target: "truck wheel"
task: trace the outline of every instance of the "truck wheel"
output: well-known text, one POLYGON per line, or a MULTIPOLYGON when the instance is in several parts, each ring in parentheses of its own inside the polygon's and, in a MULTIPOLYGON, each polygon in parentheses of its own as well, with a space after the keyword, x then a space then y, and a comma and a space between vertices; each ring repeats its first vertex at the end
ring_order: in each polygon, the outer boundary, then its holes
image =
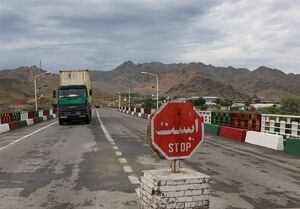
POLYGON ((64 121, 61 119, 59 119, 59 125, 63 125, 64 121))
POLYGON ((90 122, 90 117, 87 117, 85 121, 86 124, 89 124, 90 122))

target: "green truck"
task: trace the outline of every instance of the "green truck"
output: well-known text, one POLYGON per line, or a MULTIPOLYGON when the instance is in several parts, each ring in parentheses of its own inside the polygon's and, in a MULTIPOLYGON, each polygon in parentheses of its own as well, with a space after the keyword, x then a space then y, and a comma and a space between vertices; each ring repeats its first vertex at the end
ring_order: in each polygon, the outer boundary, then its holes
POLYGON ((55 98, 57 95, 57 101, 59 124, 61 125, 66 122, 70 122, 74 120, 82 120, 86 123, 89 124, 91 120, 92 116, 91 105, 91 96, 92 94, 89 70, 62 70, 59 72, 60 78, 60 85, 58 90, 53 92, 55 98))

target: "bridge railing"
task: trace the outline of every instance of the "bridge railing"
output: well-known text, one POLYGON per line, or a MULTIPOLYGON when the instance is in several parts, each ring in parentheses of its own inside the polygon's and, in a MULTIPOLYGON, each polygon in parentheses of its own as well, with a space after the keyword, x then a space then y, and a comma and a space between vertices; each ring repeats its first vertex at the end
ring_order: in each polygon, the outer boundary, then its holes
POLYGON ((46 116, 56 114, 58 110, 54 109, 49 109, 51 110, 41 110, 37 112, 33 111, 23 111, 4 113, 0 113, 0 124, 9 123, 17 121, 24 121, 28 119, 32 119, 34 118, 46 116))
POLYGON ((285 137, 300 137, 300 116, 290 115, 280 115, 266 114, 262 114, 261 127, 261 131, 264 132, 269 133, 282 135, 285 137))

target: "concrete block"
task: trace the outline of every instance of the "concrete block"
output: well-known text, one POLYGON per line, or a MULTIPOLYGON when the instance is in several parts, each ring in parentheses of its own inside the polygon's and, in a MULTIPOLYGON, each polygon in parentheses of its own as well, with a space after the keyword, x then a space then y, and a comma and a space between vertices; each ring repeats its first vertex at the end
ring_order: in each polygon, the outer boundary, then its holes
POLYGON ((272 149, 277 150, 283 150, 284 148, 283 141, 283 136, 279 135, 264 133, 262 132, 248 131, 246 135, 246 137, 245 142, 247 143, 256 145, 272 149))
POLYGON ((26 122, 27 122, 27 126, 33 125, 34 123, 33 119, 27 119, 26 122))
POLYGON ((244 129, 234 128, 226 126, 222 126, 220 132, 220 136, 223 137, 228 138, 233 140, 238 141, 244 142, 245 140, 247 130, 244 129))
POLYGON ((27 121, 25 120, 21 120, 20 122, 19 120, 20 127, 26 127, 27 125, 27 121))
POLYGON ((47 120, 47 116, 42 116, 44 122, 45 121, 47 120))
POLYGON ((10 122, 9 125, 9 129, 12 130, 17 129, 21 127, 18 121, 14 121, 16 122, 10 122))
POLYGON ((148 209, 160 209, 164 208, 165 209, 170 208, 174 209, 193 208, 209 208, 209 196, 210 188, 209 183, 210 177, 204 174, 188 169, 183 168, 180 173, 172 173, 170 169, 156 170, 143 171, 143 176, 141 177, 140 200, 141 204, 141 208, 148 209))
POLYGON ((210 124, 206 123, 204 124, 205 134, 209 135, 213 135, 218 136, 220 132, 220 126, 218 125, 210 124))
POLYGON ((284 151, 287 153, 300 156, 300 138, 288 138, 286 142, 285 141, 284 151))
POLYGON ((7 123, 3 124, 0 124, 0 134, 3 133, 10 131, 9 124, 7 123))

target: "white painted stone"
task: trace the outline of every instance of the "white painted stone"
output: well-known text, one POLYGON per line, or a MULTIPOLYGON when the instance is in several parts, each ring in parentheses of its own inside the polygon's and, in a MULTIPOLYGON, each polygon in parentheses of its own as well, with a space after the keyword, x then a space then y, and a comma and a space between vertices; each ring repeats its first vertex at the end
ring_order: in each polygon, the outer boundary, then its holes
POLYGON ((277 150, 283 150, 284 148, 283 141, 283 136, 279 135, 264 133, 262 132, 248 131, 246 135, 246 137, 245 142, 247 143, 256 145, 272 149, 277 150))
POLYGON ((43 117, 43 121, 46 121, 47 120, 47 116, 41 116, 43 117))
POLYGON ((26 122, 27 122, 27 126, 33 125, 34 123, 33 119, 27 119, 26 122))
POLYGON ((9 124, 7 123, 3 124, 0 124, 0 134, 3 133, 10 131, 9 124))
POLYGON ((53 114, 53 118, 56 118, 56 114, 53 114))

